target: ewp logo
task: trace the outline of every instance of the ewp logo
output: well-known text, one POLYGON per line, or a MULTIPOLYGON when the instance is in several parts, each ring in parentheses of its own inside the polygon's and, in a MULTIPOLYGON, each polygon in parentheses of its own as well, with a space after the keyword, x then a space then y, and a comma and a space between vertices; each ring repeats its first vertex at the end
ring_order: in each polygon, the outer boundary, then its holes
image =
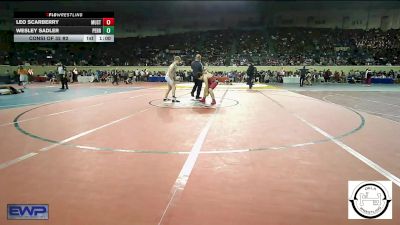
POLYGON ((47 220, 49 212, 47 204, 8 204, 7 207, 7 218, 10 220, 47 220))

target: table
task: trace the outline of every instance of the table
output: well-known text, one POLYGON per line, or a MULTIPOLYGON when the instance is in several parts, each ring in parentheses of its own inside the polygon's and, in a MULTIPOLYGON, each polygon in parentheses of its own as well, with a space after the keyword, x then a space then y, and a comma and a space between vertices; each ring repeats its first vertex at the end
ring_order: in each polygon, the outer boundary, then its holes
POLYGON ((299 84, 300 82, 300 77, 283 77, 283 83, 294 83, 299 84))
POLYGON ((163 76, 150 76, 149 78, 148 76, 148 81, 151 82, 166 82, 165 77, 163 76))
POLYGON ((82 83, 93 82, 95 78, 94 76, 78 76, 77 78, 79 83, 82 83))
POLYGON ((391 78, 371 78, 371 82, 374 83, 389 84, 393 84, 394 82, 395 81, 391 78))
POLYGON ((223 83, 227 81, 228 79, 229 81, 228 77, 216 77, 216 78, 218 81, 219 82, 223 83))
POLYGON ((47 81, 47 77, 45 76, 35 76, 34 79, 35 82, 46 82, 47 81))

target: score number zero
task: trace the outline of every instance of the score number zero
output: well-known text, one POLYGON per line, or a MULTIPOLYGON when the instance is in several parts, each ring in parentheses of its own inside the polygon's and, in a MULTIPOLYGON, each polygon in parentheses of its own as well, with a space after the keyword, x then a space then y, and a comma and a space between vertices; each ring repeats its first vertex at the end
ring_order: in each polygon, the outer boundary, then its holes
POLYGON ((114 22, 114 18, 103 18, 103 26, 114 26, 115 20, 114 22))
POLYGON ((106 28, 105 29, 105 33, 110 34, 111 33, 111 29, 112 28, 108 27, 106 28))
POLYGON ((114 18, 103 18, 103 34, 114 34, 114 25, 115 23, 114 18))

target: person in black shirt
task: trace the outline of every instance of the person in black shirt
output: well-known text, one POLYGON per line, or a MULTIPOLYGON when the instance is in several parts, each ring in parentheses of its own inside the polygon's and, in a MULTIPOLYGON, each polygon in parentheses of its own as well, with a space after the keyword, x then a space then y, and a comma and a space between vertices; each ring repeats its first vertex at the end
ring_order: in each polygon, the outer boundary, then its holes
POLYGON ((254 67, 254 66, 251 62, 247 70, 247 78, 248 76, 247 84, 249 85, 249 89, 252 89, 253 84, 253 80, 255 75, 257 71, 256 67, 254 67))
POLYGON ((115 82, 117 86, 118 84, 119 86, 118 82, 118 77, 119 73, 118 75, 119 71, 118 73, 116 69, 115 72, 114 70, 112 75, 113 79, 112 84, 114 85, 115 82))
POLYGON ((301 88, 304 84, 304 80, 305 82, 306 75, 308 71, 309 70, 305 68, 305 67, 304 65, 302 69, 299 69, 300 73, 300 86, 301 88))
POLYGON ((198 53, 195 57, 195 62, 194 60, 191 64, 191 66, 193 73, 193 80, 194 84, 193 88, 191 92, 191 96, 194 97, 194 94, 197 88, 196 99, 201 99, 200 96, 201 91, 202 87, 202 80, 200 80, 198 79, 202 76, 204 68, 201 62, 201 55, 199 54, 198 53))

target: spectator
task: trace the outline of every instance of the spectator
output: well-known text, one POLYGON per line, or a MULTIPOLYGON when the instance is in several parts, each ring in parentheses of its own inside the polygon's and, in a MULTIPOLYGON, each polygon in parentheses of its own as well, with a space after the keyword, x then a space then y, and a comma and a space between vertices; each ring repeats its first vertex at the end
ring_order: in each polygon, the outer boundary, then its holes
POLYGON ((327 83, 330 79, 331 75, 332 77, 332 71, 331 73, 330 69, 327 69, 324 74, 324 82, 327 83))

